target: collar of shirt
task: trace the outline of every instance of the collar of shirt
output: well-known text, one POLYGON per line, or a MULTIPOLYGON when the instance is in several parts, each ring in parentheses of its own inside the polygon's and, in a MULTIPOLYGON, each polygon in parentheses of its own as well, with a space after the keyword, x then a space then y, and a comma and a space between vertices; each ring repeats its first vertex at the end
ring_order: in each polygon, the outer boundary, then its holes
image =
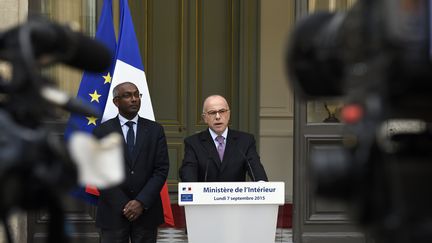
MULTIPOLYGON (((216 147, 218 147, 218 142, 216 141, 216 137, 218 136, 212 129, 208 128, 211 136, 216 147)), ((225 141, 225 145, 226 143, 226 141, 228 133, 228 128, 226 128, 224 132, 223 132, 221 136, 224 137, 225 141)))
POLYGON ((124 126, 126 122, 131 121, 135 122, 134 126, 135 128, 136 123, 137 125, 138 119, 138 115, 137 115, 131 120, 129 120, 119 114, 119 116, 118 114, 121 126, 124 126))
POLYGON ((133 127, 135 135, 136 138, 137 127, 138 117, 138 115, 137 115, 131 120, 129 120, 119 114, 118 116, 120 121, 120 123, 125 140, 126 142, 127 133, 128 129, 128 125, 127 127, 126 122, 131 121, 135 122, 134 123, 133 127))

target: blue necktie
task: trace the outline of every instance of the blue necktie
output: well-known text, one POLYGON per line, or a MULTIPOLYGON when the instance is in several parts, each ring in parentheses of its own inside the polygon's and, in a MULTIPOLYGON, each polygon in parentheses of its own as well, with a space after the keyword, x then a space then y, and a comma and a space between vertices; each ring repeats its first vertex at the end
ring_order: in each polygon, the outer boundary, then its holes
POLYGON ((125 123, 128 127, 128 129, 126 139, 127 146, 130 154, 132 154, 133 149, 134 147, 135 139, 135 135, 134 131, 133 126, 135 122, 131 121, 129 121, 125 123))

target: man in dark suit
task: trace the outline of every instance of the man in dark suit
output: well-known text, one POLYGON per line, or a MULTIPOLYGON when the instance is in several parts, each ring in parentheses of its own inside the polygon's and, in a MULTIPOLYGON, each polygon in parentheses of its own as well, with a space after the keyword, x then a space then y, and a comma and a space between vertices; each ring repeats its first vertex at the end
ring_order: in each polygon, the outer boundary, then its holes
POLYGON ((129 243, 129 239, 134 243, 155 243, 157 236, 157 227, 164 222, 163 208, 160 193, 168 174, 169 164, 166 139, 163 128, 160 124, 137 116, 141 105, 141 94, 134 83, 126 82, 116 86, 113 91, 113 101, 118 108, 119 112, 118 116, 107 121, 96 127, 93 132, 96 137, 101 138, 113 132, 120 133, 125 139, 124 147, 125 169, 126 174, 124 183, 117 187, 101 191, 98 203, 96 224, 101 230, 101 243, 129 243))
POLYGON ((225 98, 219 95, 213 95, 206 98, 203 105, 203 119, 209 128, 184 140, 185 148, 185 152, 180 172, 180 177, 183 182, 225 182, 246 181, 246 172, 248 172, 252 181, 268 181, 267 176, 256 149, 255 138, 250 134, 228 128, 230 116, 230 110, 227 102, 225 98))

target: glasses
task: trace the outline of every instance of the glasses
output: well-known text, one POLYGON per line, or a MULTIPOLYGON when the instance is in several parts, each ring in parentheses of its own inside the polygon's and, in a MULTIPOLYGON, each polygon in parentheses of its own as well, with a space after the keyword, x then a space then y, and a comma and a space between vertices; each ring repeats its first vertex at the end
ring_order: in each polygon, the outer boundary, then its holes
POLYGON ((128 99, 132 98, 132 96, 138 99, 142 98, 142 94, 137 92, 133 93, 129 92, 125 92, 127 93, 124 93, 115 97, 115 98, 119 98, 128 99))
POLYGON ((225 109, 221 109, 219 110, 211 110, 204 113, 205 114, 210 117, 212 118, 216 117, 217 113, 218 114, 221 116, 225 115, 226 113, 230 111, 231 110, 225 109))

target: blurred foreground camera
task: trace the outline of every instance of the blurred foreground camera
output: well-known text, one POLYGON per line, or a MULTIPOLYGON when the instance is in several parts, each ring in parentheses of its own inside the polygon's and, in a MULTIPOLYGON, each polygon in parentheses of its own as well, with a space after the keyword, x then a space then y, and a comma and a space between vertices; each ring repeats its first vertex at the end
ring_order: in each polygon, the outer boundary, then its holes
POLYGON ((111 60, 111 54, 105 46, 65 26, 56 24, 44 19, 33 19, 21 25, 4 32, 0 32, 0 60, 9 64, 12 73, 10 81, 0 75, 0 217, 5 227, 7 241, 12 242, 11 235, 7 226, 7 219, 14 209, 18 208, 24 210, 46 210, 50 216, 48 242, 68 242, 65 232, 62 204, 60 199, 72 188, 78 185, 78 173, 77 164, 72 159, 62 139, 47 128, 43 120, 55 117, 56 106, 68 111, 90 116, 100 116, 97 112, 83 103, 57 89, 54 82, 41 75, 41 67, 62 62, 69 65, 91 71, 102 71, 108 68, 111 60))
POLYGON ((345 104, 341 112, 345 124, 342 145, 336 146, 315 148, 310 156, 313 177, 317 193, 324 197, 346 201, 350 206, 352 214, 362 226, 371 231, 379 242, 430 242, 432 238, 432 188, 429 181, 432 176, 432 128, 429 123, 432 119, 432 100, 431 23, 431 3, 426 0, 359 0, 349 11, 334 13, 321 12, 307 16, 299 21, 292 35, 286 56, 288 73, 296 92, 306 99, 341 99, 345 104), (410 124, 409 129, 390 132, 386 129, 395 119, 402 119, 401 123, 410 124))
POLYGON ((424 110, 432 107, 429 96, 432 92, 432 82, 428 82, 432 77, 430 40, 429 1, 425 0, 359 0, 349 12, 332 13, 322 12, 308 16, 300 21, 294 30, 287 55, 288 69, 290 76, 295 85, 306 97, 313 98, 342 96, 344 95, 352 100, 364 101, 364 94, 378 94, 387 105, 386 115, 390 117, 432 119, 432 115, 424 110))

